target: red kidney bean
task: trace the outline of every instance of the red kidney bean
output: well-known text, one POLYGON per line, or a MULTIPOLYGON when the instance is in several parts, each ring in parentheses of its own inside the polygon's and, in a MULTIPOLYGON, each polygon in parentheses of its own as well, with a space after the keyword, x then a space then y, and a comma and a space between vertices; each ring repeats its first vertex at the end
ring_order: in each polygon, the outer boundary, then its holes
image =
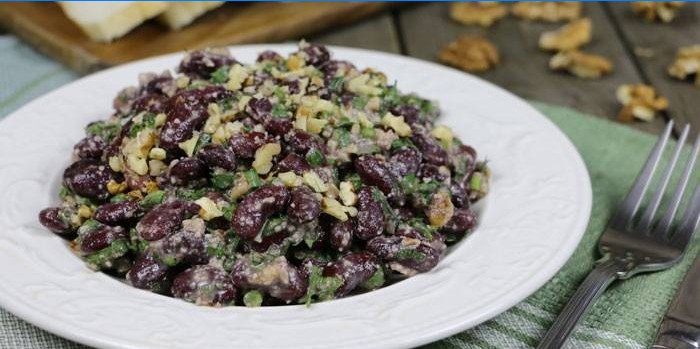
POLYGON ((187 269, 176 276, 173 282, 171 290, 174 297, 178 298, 201 305, 217 306, 231 304, 236 300, 236 289, 232 280, 223 270, 212 266, 204 265, 198 265, 187 269))
POLYGON ((133 112, 142 112, 144 111, 154 113, 156 114, 165 112, 169 99, 167 96, 159 94, 147 94, 143 96, 136 99, 133 104, 132 109, 133 112))
POLYGON ((294 129, 289 133, 285 135, 285 139, 290 147, 291 151, 301 156, 305 156, 310 150, 314 149, 318 150, 322 153, 325 153, 325 147, 322 146, 320 141, 313 135, 307 132, 298 129, 294 129))
POLYGON ((460 208, 469 206, 469 202, 467 193, 462 186, 458 183, 452 182, 449 187, 451 195, 451 199, 454 206, 460 208))
POLYGON ((417 149, 406 147, 392 152, 388 162, 389 164, 389 170, 398 178, 402 177, 410 173, 414 174, 418 172, 422 158, 421 153, 417 149))
POLYGON ((148 254, 145 254, 138 257, 126 275, 126 280, 134 287, 141 289, 147 289, 155 292, 159 291, 161 292, 165 290, 164 285, 168 283, 167 277, 168 271, 168 267, 158 261, 148 254))
POLYGON ((430 270, 436 266, 440 258, 440 253, 426 242, 418 239, 408 237, 396 236, 385 237, 381 236, 370 240, 367 245, 367 250, 383 260, 389 261, 392 269, 402 274, 410 276, 430 270))
POLYGON ((207 174, 205 162, 197 158, 189 158, 182 158, 171 162, 168 173, 171 184, 180 185, 184 185, 198 179, 205 178, 207 174))
POLYGON ((110 142, 107 146, 104 153, 108 156, 114 156, 120 154, 120 148, 124 140, 127 136, 133 123, 130 118, 121 128, 119 133, 110 142))
POLYGON ((471 231, 475 226, 477 222, 476 216, 474 214, 469 208, 462 208, 454 211, 453 215, 446 225, 442 227, 442 231, 455 234, 459 234, 461 236, 471 231))
POLYGON ((397 105, 399 106, 392 107, 390 111, 394 115, 399 116, 403 116, 405 122, 412 126, 421 122, 420 110, 414 106, 410 105, 397 105))
POLYGON ((158 240, 175 232, 184 219, 192 216, 198 213, 199 209, 198 205, 192 202, 182 201, 175 201, 159 205, 154 208, 143 217, 139 222, 136 227, 137 232, 142 239, 149 241, 153 241, 158 240))
POLYGON ((184 90, 179 92, 169 99, 166 111, 167 118, 160 133, 160 146, 170 153, 175 154, 183 153, 178 144, 191 138, 195 129, 200 128, 204 123, 208 117, 208 105, 224 98, 233 96, 231 92, 220 86, 208 86, 201 89, 193 90, 184 90))
POLYGON ((266 130, 272 134, 278 136, 282 136, 289 132, 293 128, 293 124, 290 118, 286 118, 274 117, 271 116, 264 119, 263 123, 266 130))
POLYGON ((271 138, 265 134, 260 132, 251 132, 247 133, 237 133, 232 136, 229 141, 229 148, 234 152, 236 156, 242 159, 249 159, 254 157, 255 151, 263 145, 272 142, 271 138))
POLYGON ((177 87, 173 78, 169 71, 165 71, 159 75, 153 73, 147 74, 141 74, 139 77, 141 88, 141 92, 147 94, 158 94, 167 95, 175 90, 177 87))
POLYGON ((229 149, 219 144, 210 143, 210 144, 205 145, 197 152, 197 158, 201 160, 211 169, 222 169, 228 171, 234 171, 237 165, 235 154, 229 149))
POLYGON ((261 187, 246 196, 236 208, 232 217, 231 226, 239 237, 250 240, 256 237, 269 216, 285 209, 290 196, 289 192, 284 186, 272 184, 268 184, 261 187))
POLYGON ((178 71, 191 77, 205 79, 209 79, 212 73, 224 65, 232 65, 238 62, 227 53, 219 49, 215 50, 203 50, 188 52, 179 65, 178 71))
POLYGON ((342 285, 336 290, 336 296, 341 297, 345 296, 361 284, 369 279, 380 267, 378 262, 375 257, 368 253, 362 252, 357 253, 350 253, 342 257, 324 268, 323 275, 327 277, 331 277, 335 276, 340 277, 343 281, 342 285))
POLYGON ((293 79, 295 80, 280 80, 279 79, 278 84, 282 86, 286 86, 288 88, 289 94, 298 94, 302 91, 301 90, 300 84, 298 79, 293 79))
POLYGON ((326 47, 322 45, 311 44, 300 50, 304 53, 304 58, 307 64, 312 65, 317 67, 327 62, 330 58, 330 54, 326 47))
POLYGON ((292 190, 290 203, 287 209, 287 215, 292 223, 301 224, 309 222, 319 217, 321 213, 321 206, 319 201, 311 190, 305 186, 301 186, 292 190))
POLYGON ((281 256, 269 261, 264 261, 258 264, 254 264, 250 255, 246 255, 236 260, 233 268, 231 274, 235 284, 240 287, 260 290, 267 293, 271 296, 289 302, 300 298, 305 294, 307 285, 298 269, 289 263, 285 257, 281 256))
POLYGON ((423 160, 428 163, 439 166, 448 164, 448 153, 438 144, 436 140, 431 137, 422 127, 414 127, 414 131, 411 138, 414 144, 416 145, 423 155, 423 160))
POLYGON ((356 170, 365 184, 378 187, 387 197, 388 200, 393 204, 399 206, 403 206, 405 199, 404 193, 398 182, 397 178, 390 172, 384 162, 372 156, 363 156, 356 159, 354 163, 356 170))
POLYGON ((107 203, 97 208, 93 216, 94 219, 102 223, 110 225, 117 225, 128 222, 137 216, 141 211, 140 205, 135 201, 122 201, 124 202, 111 203, 107 203))
POLYGON ((309 164, 305 159, 298 155, 294 153, 290 153, 277 164, 276 171, 282 173, 291 171, 300 176, 304 173, 311 170, 311 166, 309 164))
POLYGON ((54 233, 60 236, 67 238, 74 235, 74 231, 71 227, 69 223, 63 220, 59 217, 60 211, 61 213, 61 208, 55 207, 51 207, 40 211, 39 216, 39 222, 45 227, 54 233))
POLYGON ((276 62, 283 61, 284 59, 281 55, 276 52, 270 50, 266 50, 259 54, 255 62, 272 61, 276 62))
POLYGON ((364 186, 359 190, 357 203, 358 209, 357 220, 357 224, 355 232, 357 237, 363 240, 368 240, 376 236, 381 235, 384 230, 385 222, 384 214, 379 202, 376 201, 373 196, 371 187, 364 186))
POLYGON ((118 114, 128 114, 130 111, 134 100, 138 97, 140 92, 138 88, 133 86, 129 86, 119 91, 117 95, 113 100, 113 106, 115 110, 118 114))
POLYGON ((63 176, 64 183, 75 193, 81 196, 93 199, 102 200, 107 199, 110 195, 107 189, 107 183, 111 180, 117 180, 118 176, 107 164, 93 159, 81 159, 74 163, 65 170, 63 176))
POLYGON ((435 180, 439 182, 444 182, 451 177, 448 169, 446 167, 442 167, 443 171, 440 170, 440 167, 429 163, 425 163, 420 166, 420 168, 418 176, 425 180, 435 180))
POLYGON ((115 241, 121 239, 127 239, 128 235, 125 229, 121 227, 113 227, 105 225, 98 225, 97 227, 87 233, 82 237, 80 245, 81 251, 85 253, 91 253, 99 251, 110 246, 115 241))
POLYGON ((258 122, 262 122, 266 118, 271 117, 272 104, 269 99, 262 97, 264 98, 252 98, 248 103, 245 108, 245 112, 253 119, 258 122))
POLYGON ((100 159, 104 152, 106 145, 104 140, 99 136, 90 136, 83 139, 74 146, 74 153, 77 157, 82 158, 87 158, 100 159))
POLYGON ((161 239, 150 243, 150 247, 154 255, 160 260, 177 263, 194 264, 204 264, 208 262, 205 243, 205 232, 206 226, 203 220, 199 218, 182 221, 182 228, 176 232, 161 239))
POLYGON ((415 213, 411 208, 407 207, 400 207, 402 208, 395 209, 395 211, 397 215, 402 221, 406 221, 415 217, 415 213))
POLYGON ((327 84, 335 77, 339 75, 344 75, 351 70, 356 69, 354 65, 348 61, 338 60, 329 60, 323 64, 320 68, 324 75, 324 80, 327 84))
POLYGON ((332 248, 340 252, 344 252, 347 251, 352 243, 352 240, 354 235, 356 223, 354 219, 350 219, 344 222, 338 221, 332 222, 330 228, 329 239, 329 243, 332 248))

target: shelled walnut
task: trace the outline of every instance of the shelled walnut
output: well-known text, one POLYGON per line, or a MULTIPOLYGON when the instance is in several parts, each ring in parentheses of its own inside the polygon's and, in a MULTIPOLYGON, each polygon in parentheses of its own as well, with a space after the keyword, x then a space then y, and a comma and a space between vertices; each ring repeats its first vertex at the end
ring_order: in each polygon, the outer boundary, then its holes
POLYGON ((468 72, 481 72, 494 68, 499 62, 499 54, 497 49, 490 41, 483 37, 475 36, 465 35, 450 43, 441 50, 439 54, 439 59, 443 62, 468 72))
POLYGON ((595 79, 600 77, 605 74, 610 73, 613 69, 613 64, 606 58, 599 55, 586 53, 576 50, 561 52, 553 56, 549 62, 549 67, 553 70, 557 71, 561 70, 566 71, 578 77, 588 79, 595 79))
POLYGON ((686 80, 694 76, 696 85, 700 86, 700 45, 693 45, 679 48, 677 54, 675 61, 668 67, 668 73, 673 77, 682 80, 686 80))
POLYGON ((660 21, 667 23, 671 22, 675 17, 679 9, 684 6, 684 2, 634 2, 630 4, 634 13, 640 15, 649 22, 660 21))
POLYGON ((450 17, 454 20, 463 24, 468 25, 476 24, 485 27, 489 27, 499 20, 507 15, 508 11, 507 6, 497 2, 460 2, 458 3, 452 3, 450 7, 450 17))
POLYGON ((592 25, 591 20, 587 18, 581 18, 570 23, 556 30, 542 33, 539 40, 539 44, 540 48, 550 51, 565 51, 577 49, 583 45, 589 43, 591 39, 592 25))
POLYGON ((657 96, 656 92, 653 87, 642 84, 635 85, 622 85, 618 87, 616 95, 618 100, 623 106, 617 117, 622 121, 631 121, 635 118, 648 122, 652 121, 658 111, 666 110, 668 106, 668 101, 665 97, 657 96))
POLYGON ((582 8, 582 4, 579 2, 520 2, 512 5, 512 13, 517 17, 529 20, 550 22, 569 21, 579 18, 581 16, 582 8))

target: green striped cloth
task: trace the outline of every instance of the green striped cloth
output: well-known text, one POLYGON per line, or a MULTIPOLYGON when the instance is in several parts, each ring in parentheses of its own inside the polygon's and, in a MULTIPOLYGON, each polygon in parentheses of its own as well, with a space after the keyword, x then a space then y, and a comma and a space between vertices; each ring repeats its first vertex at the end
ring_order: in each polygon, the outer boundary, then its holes
MULTIPOLYGON (((595 243, 616 202, 623 196, 643 162, 656 137, 568 109, 532 102, 535 106, 554 121, 571 139, 583 156, 591 176, 593 188, 593 212, 588 230, 575 254, 554 278, 533 295, 509 311, 475 328, 442 341, 431 344, 426 348, 528 348, 533 347, 591 267, 595 258, 595 243)), ((678 284, 700 247, 697 243, 681 264, 667 271, 635 277, 623 283, 615 284, 598 302, 573 335, 569 348, 644 348, 650 345, 659 322, 678 284)), ((6 115, 33 98, 79 77, 58 64, 42 56, 10 36, 0 36, 0 117, 6 115)), ((49 349, 71 349, 84 347, 52 335, 30 325, 0 309, 0 348, 49 349)))

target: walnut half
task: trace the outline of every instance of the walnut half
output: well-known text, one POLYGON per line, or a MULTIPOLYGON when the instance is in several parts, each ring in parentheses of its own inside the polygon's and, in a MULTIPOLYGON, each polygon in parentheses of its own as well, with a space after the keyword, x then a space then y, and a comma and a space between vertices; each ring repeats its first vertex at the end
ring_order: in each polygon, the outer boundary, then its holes
POLYGON ((512 13, 517 17, 529 20, 550 22, 569 21, 579 18, 581 16, 582 8, 582 4, 579 2, 519 2, 512 6, 512 13))
POLYGON ((653 22, 658 20, 667 23, 671 22, 675 17, 677 12, 684 4, 684 2, 633 2, 631 5, 634 13, 642 16, 646 21, 653 22))
POLYGON ((700 45, 694 45, 692 46, 682 47, 678 49, 676 60, 668 67, 668 73, 673 77, 681 80, 685 80, 692 77, 694 74, 695 78, 695 84, 700 86, 700 45))
POLYGON ((541 49, 553 51, 564 51, 577 49, 583 45, 589 43, 591 39, 592 25, 591 20, 587 18, 581 18, 566 25, 557 30, 545 32, 540 36, 539 43, 541 49))
POLYGON ((647 122, 652 121, 658 111, 667 109, 669 101, 665 98, 657 95, 653 87, 641 83, 636 85, 621 85, 617 90, 617 98, 623 105, 623 109, 619 112, 618 117, 621 121, 631 121, 635 118, 640 119, 647 122))
POLYGON ((465 35, 450 43, 442 49, 439 55, 439 59, 443 62, 468 72, 480 72, 488 70, 496 66, 499 62, 499 54, 497 48, 489 41, 482 37, 465 35))
POLYGON ((603 75, 611 72, 613 68, 613 64, 606 58, 600 55, 584 53, 576 50, 561 52, 553 56, 549 61, 549 65, 552 70, 559 71, 566 71, 578 77, 588 79, 594 79, 599 78, 603 75))
POLYGON ((476 24, 485 27, 489 27, 502 18, 506 16, 508 12, 508 8, 504 5, 497 2, 460 2, 456 3, 452 3, 450 7, 450 17, 454 20, 463 24, 468 25, 476 24))

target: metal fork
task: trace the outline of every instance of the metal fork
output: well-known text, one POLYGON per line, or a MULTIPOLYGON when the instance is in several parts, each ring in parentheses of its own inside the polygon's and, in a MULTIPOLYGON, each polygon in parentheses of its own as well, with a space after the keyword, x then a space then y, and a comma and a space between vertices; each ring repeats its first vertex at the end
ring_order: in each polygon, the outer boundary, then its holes
POLYGON ((696 187, 684 215, 673 231, 672 226, 692 174, 697 156, 700 149, 700 134, 697 139, 682 175, 665 212, 660 218, 654 219, 681 153, 690 129, 687 124, 678 141, 669 164, 662 176, 657 188, 641 218, 635 219, 668 142, 673 124, 671 120, 653 148, 636 180, 610 221, 598 244, 598 249, 602 257, 596 263, 595 267, 584 280, 540 343, 537 349, 546 349, 561 348, 578 322, 587 310, 612 282, 619 279, 627 279, 638 273, 664 270, 678 262, 685 252, 700 221, 700 184, 696 187))

